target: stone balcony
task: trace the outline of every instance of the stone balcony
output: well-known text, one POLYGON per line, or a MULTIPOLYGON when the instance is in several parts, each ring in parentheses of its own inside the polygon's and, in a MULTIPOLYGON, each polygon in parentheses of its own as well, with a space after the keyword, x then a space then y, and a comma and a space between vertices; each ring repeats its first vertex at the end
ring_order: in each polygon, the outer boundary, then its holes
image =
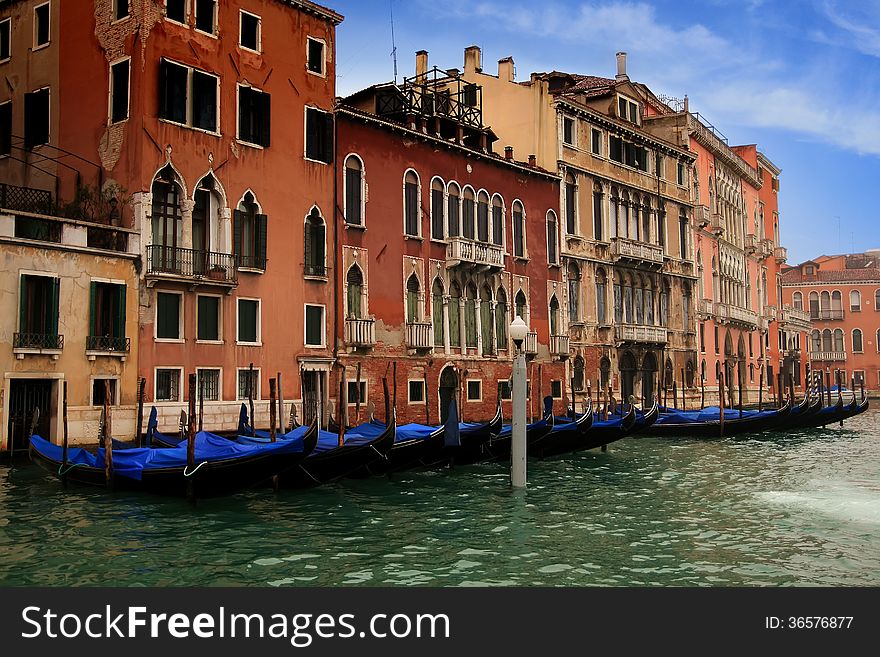
POLYGON ((425 350, 433 348, 433 325, 429 322, 414 322, 406 324, 406 343, 408 348, 414 350, 425 350))
POLYGON ((841 362, 846 361, 846 352, 839 352, 833 351, 831 352, 810 352, 809 356, 811 361, 836 362, 841 362))
POLYGON ((724 231, 724 223, 723 218, 721 214, 716 212, 710 213, 710 221, 708 227, 711 232, 719 236, 723 235, 724 231))
POLYGON ((494 269, 501 270, 504 266, 504 250, 502 246, 493 244, 475 241, 464 237, 450 237, 447 244, 446 263, 447 268, 462 266, 488 270, 494 269))
POLYGON ((140 253, 140 233, 135 230, 103 224, 54 216, 0 209, 0 241, 49 248, 121 256, 135 259, 140 253))
POLYGON ((754 254, 759 249, 760 243, 758 239, 755 235, 751 234, 747 234, 744 238, 744 249, 747 254, 754 254))
POLYGON ((569 335, 550 335, 550 351, 553 356, 563 360, 568 358, 569 354, 569 335))
POLYGON ((656 267, 661 267, 664 262, 664 256, 663 249, 660 245, 649 244, 619 237, 617 238, 612 238, 611 253, 613 260, 627 260, 656 267))
POLYGON ((843 309, 831 309, 825 308, 815 311, 811 311, 810 318, 812 320, 835 321, 844 319, 844 313, 843 309))
POLYGON ((809 330, 811 327, 811 319, 809 311, 795 309, 789 306, 785 306, 777 312, 777 319, 780 324, 801 330, 809 330))
POLYGON ((526 336, 524 343, 523 348, 524 353, 528 355, 537 355, 538 351, 538 347, 537 332, 529 332, 526 336))
POLYGON ((702 228, 709 226, 711 222, 710 209, 706 206, 701 205, 694 208, 694 220, 697 227, 702 228))
POLYGON ((713 305, 712 300, 708 299, 697 299, 697 314, 703 318, 707 318, 712 315, 713 305))
POLYGON ((345 332, 346 342, 349 346, 359 348, 367 348, 372 347, 376 344, 375 329, 375 320, 372 318, 363 319, 350 317, 345 319, 345 332))
POLYGON ((666 344, 668 340, 667 328, 665 327, 623 324, 616 325, 616 342, 622 343, 666 344))
POLYGON ((713 302, 714 318, 731 323, 735 323, 744 325, 750 328, 755 328, 759 325, 758 318, 758 314, 753 311, 728 304, 717 302, 713 302))
POLYGON ((787 247, 775 247, 775 258, 777 263, 781 264, 787 262, 787 247))

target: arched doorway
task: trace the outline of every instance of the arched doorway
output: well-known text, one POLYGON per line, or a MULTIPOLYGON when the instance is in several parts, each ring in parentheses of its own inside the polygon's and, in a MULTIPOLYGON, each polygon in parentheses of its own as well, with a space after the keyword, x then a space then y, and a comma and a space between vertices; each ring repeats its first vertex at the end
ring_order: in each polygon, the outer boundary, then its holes
POLYGON ((739 337, 737 351, 737 379, 738 389, 737 402, 741 407, 742 399, 742 389, 746 386, 745 373, 745 364, 746 360, 745 343, 742 334, 739 337))
POLYGON ((655 376, 658 369, 657 362, 654 354, 649 352, 645 355, 642 366, 642 401, 643 405, 650 405, 653 401, 655 376))
POLYGON ((459 387, 459 378, 454 366, 448 365, 441 373, 439 381, 440 416, 441 424, 446 422, 448 418, 450 404, 452 400, 457 398, 459 387))
POLYGON ((630 396, 634 394, 634 382, 637 369, 636 361, 631 352, 627 351, 622 356, 620 362, 622 403, 628 403, 630 396))
POLYGON ((733 384, 735 360, 733 352, 732 339, 729 329, 725 334, 724 349, 724 375, 728 400, 727 405, 732 408, 734 404, 734 389, 733 384))

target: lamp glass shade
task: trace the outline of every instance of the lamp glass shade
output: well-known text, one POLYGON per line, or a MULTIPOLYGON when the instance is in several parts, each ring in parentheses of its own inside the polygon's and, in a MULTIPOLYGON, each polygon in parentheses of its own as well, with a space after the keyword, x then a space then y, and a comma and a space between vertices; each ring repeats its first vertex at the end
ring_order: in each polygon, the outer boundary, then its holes
POLYGON ((528 327, 521 317, 517 316, 511 323, 509 329, 509 334, 512 340, 517 343, 522 342, 526 337, 529 331, 528 327))

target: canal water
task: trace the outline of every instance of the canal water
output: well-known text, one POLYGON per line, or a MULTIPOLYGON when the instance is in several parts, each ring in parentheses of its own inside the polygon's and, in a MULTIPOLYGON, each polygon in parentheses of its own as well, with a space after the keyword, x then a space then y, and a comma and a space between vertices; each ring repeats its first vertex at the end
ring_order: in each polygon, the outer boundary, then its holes
POLYGON ((438 471, 404 473, 393 478, 352 481, 304 492, 256 491, 201 503, 194 509, 182 501, 78 489, 62 490, 59 483, 28 463, 0 467, 0 585, 102 585, 125 586, 190 585, 343 585, 459 586, 476 585, 601 585, 672 586, 879 585, 880 574, 880 411, 874 409, 840 427, 712 441, 629 438, 612 445, 607 453, 591 452, 530 464, 528 492, 511 493, 505 466, 488 464, 438 471))

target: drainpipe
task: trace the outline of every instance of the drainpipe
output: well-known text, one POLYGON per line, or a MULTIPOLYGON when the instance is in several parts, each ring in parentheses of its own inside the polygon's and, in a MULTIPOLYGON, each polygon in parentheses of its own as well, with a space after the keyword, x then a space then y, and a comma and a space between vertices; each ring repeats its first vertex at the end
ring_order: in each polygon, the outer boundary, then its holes
MULTIPOLYGON (((338 114, 334 118, 334 142, 333 146, 335 154, 333 172, 333 196, 332 203, 334 220, 333 243, 333 251, 336 256, 336 265, 334 269, 334 294, 336 298, 334 299, 333 344, 332 354, 335 360, 335 364, 339 364, 339 339, 338 335, 342 282, 341 283, 342 262, 343 262, 339 235, 344 228, 340 223, 344 221, 338 208, 338 174, 339 170, 338 163, 339 154, 338 141, 338 114)), ((342 423, 342 399, 338 399, 339 411, 337 415, 337 420, 342 423)), ((328 376, 328 386, 333 367, 331 366, 328 376)))

